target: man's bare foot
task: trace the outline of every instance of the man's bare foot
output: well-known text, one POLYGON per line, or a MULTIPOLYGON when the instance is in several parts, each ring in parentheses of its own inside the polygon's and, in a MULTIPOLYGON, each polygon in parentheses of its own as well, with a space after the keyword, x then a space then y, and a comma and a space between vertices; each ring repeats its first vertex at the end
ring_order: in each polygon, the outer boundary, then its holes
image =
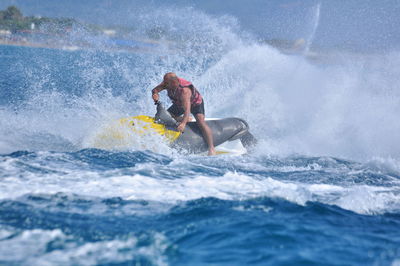
POLYGON ((208 152, 208 156, 212 156, 216 155, 216 151, 214 149, 210 149, 208 152))

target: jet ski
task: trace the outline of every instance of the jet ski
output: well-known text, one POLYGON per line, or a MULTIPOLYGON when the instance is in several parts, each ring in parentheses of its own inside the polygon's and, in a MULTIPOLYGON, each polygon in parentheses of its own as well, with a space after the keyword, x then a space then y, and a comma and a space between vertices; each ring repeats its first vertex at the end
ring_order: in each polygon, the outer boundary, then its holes
MULTIPOLYGON (((152 136, 162 137, 169 146, 183 153, 199 154, 208 151, 208 146, 196 121, 191 121, 186 124, 185 131, 181 133, 176 129, 179 124, 164 107, 161 102, 157 102, 157 111, 154 118, 149 116, 142 115, 128 118, 123 118, 96 135, 93 146, 97 148, 113 149, 117 149, 125 147, 130 144, 129 140, 140 138, 145 139, 152 136)), ((231 117, 232 118, 214 119, 206 119, 206 122, 212 131, 214 143, 216 148, 217 154, 241 154, 249 152, 255 146, 257 142, 255 138, 249 131, 249 126, 247 122, 241 118, 231 117)), ((151 140, 148 142, 155 142, 151 140)), ((142 147, 146 148, 144 144, 142 147)))
MULTIPOLYGON (((216 119, 206 119, 206 123, 210 127, 213 136, 214 146, 217 147, 226 142, 240 140, 241 144, 248 150, 255 146, 257 142, 253 135, 249 131, 249 125, 245 120, 233 117, 232 118, 216 119)), ((208 146, 196 121, 191 121, 186 124, 185 131, 178 136, 171 144, 173 148, 191 153, 200 153, 208 151, 208 146)), ((177 131, 176 129, 179 124, 163 106, 162 102, 157 102, 157 112, 155 116, 155 123, 161 124, 165 126, 167 130, 177 131)))

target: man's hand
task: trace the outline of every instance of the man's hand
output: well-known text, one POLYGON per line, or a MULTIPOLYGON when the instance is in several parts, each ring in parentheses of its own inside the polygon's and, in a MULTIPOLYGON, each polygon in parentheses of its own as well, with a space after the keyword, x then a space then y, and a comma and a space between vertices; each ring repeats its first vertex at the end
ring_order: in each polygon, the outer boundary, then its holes
POLYGON ((153 92, 152 97, 154 101, 155 102, 159 101, 159 94, 158 93, 154 93, 153 92))
POLYGON ((184 130, 186 125, 187 124, 183 122, 182 124, 181 122, 177 128, 178 131, 180 132, 184 132, 184 130))

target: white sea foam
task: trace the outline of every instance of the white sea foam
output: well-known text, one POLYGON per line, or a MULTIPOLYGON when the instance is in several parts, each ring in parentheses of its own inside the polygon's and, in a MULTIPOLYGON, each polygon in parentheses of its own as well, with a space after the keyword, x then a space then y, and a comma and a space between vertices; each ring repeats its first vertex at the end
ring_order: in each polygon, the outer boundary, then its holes
MULTIPOLYGON (((399 175, 400 173, 400 161, 399 159, 391 158, 392 157, 386 158, 378 157, 374 157, 365 164, 370 167, 374 170, 378 172, 382 172, 391 174, 395 175, 399 175)), ((398 183, 400 180, 397 179, 398 183)))
POLYGON ((70 241, 74 237, 64 234, 60 229, 52 230, 44 230, 36 229, 34 230, 26 230, 6 239, 0 240, 0 260, 4 262, 32 265, 92 265, 100 263, 113 263, 124 262, 140 258, 144 258, 157 265, 167 265, 166 257, 164 253, 168 245, 166 237, 159 233, 154 233, 153 238, 154 243, 144 246, 137 246, 138 239, 134 237, 130 237, 126 239, 80 243, 79 241, 70 241), (47 250, 50 243, 57 243, 62 249, 55 249, 49 252, 47 250))
MULTIPOLYGON (((272 177, 257 174, 248 175, 227 171, 223 175, 214 176, 202 175, 191 170, 196 165, 182 158, 175 160, 167 166, 162 166, 151 163, 141 164, 134 168, 131 176, 120 170, 98 172, 78 170, 66 170, 64 174, 54 173, 39 174, 26 172, 21 176, 20 169, 14 167, 15 159, 8 160, 0 165, 10 173, 3 177, 0 185, 1 199, 15 199, 27 194, 53 194, 61 192, 69 195, 74 194, 96 198, 100 196, 104 198, 120 197, 129 200, 143 200, 164 203, 163 207, 156 204, 150 210, 155 211, 162 211, 179 202, 208 197, 213 197, 226 200, 243 200, 260 197, 281 198, 304 206, 308 202, 318 202, 333 205, 359 213, 370 214, 398 211, 400 207, 400 187, 394 183, 389 187, 380 187, 363 184, 350 184, 346 181, 343 185, 316 184, 311 181, 304 183, 293 181, 279 181, 272 177), (149 173, 149 177, 138 173, 138 172, 149 173), (182 170, 182 165, 186 166, 187 170, 182 170)), ((121 212, 127 213, 146 214, 131 206, 132 208, 121 209, 121 212)), ((307 168, 292 168, 283 171, 311 171, 307 168)), ((105 206, 94 204, 96 211, 101 211, 105 206)))

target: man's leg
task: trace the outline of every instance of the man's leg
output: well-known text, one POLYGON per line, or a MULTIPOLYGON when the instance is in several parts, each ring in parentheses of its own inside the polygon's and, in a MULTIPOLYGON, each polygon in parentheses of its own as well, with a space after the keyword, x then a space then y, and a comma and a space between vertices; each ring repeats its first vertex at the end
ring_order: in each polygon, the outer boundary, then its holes
POLYGON ((184 109, 174 104, 170 106, 167 110, 171 115, 177 122, 181 122, 182 120, 183 119, 179 117, 184 113, 184 109))
MULTIPOLYGON (((177 122, 181 122, 183 119, 184 109, 174 104, 167 109, 167 110, 171 115, 177 122)), ((189 122, 192 121, 192 117, 189 117, 189 122)))
POLYGON ((214 148, 212 132, 208 125, 206 123, 204 114, 199 113, 195 115, 196 120, 208 145, 208 155, 216 155, 215 148, 214 148))

